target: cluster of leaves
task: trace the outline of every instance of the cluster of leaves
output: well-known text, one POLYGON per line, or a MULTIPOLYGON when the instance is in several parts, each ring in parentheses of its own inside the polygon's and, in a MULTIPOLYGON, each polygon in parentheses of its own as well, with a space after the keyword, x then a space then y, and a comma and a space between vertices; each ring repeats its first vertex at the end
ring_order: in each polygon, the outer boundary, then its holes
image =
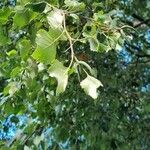
MULTIPOLYGON (((7 67, 1 71, 3 76, 7 76, 12 80, 5 89, 4 92, 5 95, 9 94, 11 96, 21 89, 22 84, 28 87, 26 81, 30 72, 31 66, 28 68, 29 64, 34 65, 35 60, 34 72, 32 68, 32 73, 35 74, 30 78, 34 78, 37 74, 36 72, 43 72, 48 65, 50 65, 49 69, 46 69, 50 77, 56 78, 57 82, 57 86, 56 95, 65 91, 67 85, 69 74, 76 73, 80 75, 77 70, 79 65, 85 67, 89 71, 84 70, 88 77, 81 82, 81 86, 85 91, 89 95, 94 98, 97 98, 97 94, 96 90, 102 83, 89 75, 88 71, 92 72, 92 70, 88 64, 77 59, 73 46, 76 41, 80 42, 86 45, 88 41, 90 46, 90 50, 95 51, 107 51, 113 48, 114 50, 120 41, 121 32, 120 29, 115 26, 116 21, 113 20, 109 14, 104 14, 103 10, 95 12, 90 19, 85 19, 90 16, 81 16, 87 11, 86 5, 81 2, 65 0, 63 7, 67 9, 59 9, 52 5, 45 2, 33 3, 27 3, 23 4, 18 2, 17 7, 3 7, 1 11, 1 41, 1 48, 7 52, 1 55, 2 59, 9 59, 7 66, 5 60, 2 60, 1 68, 7 67), (69 65, 64 66, 64 62, 61 60, 61 56, 57 55, 57 51, 63 51, 67 56, 67 50, 71 50, 71 60, 69 65), (9 62, 13 60, 14 57, 16 61, 10 68, 9 62), (60 43, 63 45, 67 45, 69 47, 64 49, 60 47, 60 43), (20 84, 16 81, 15 81, 18 77, 22 79, 20 84), (86 20, 80 26, 81 19, 86 20), (91 87, 86 85, 92 82, 91 87), (66 21, 71 19, 71 24, 66 21), (96 89, 92 91, 91 89, 96 89), (6 55, 5 57, 2 55, 6 55)), ((69 63, 68 59, 64 60, 69 63)))
MULTIPOLYGON (((19 0, 12 5, 5 1, 2 3, 0 11, 0 81, 2 86, 0 88, 1 95, 0 108, 0 119, 2 120, 12 114, 17 115, 26 115, 29 119, 25 126, 21 126, 22 132, 16 135, 7 145, 13 149, 37 149, 63 149, 67 140, 67 147, 73 149, 109 149, 113 148, 128 149, 134 148, 139 149, 144 145, 148 146, 147 138, 149 134, 146 132, 148 128, 147 119, 145 113, 149 109, 143 109, 141 106, 146 104, 142 101, 147 100, 148 94, 140 91, 144 85, 148 85, 148 79, 149 70, 141 65, 137 66, 133 64, 127 66, 122 63, 123 58, 117 54, 114 50, 120 50, 126 38, 126 49, 127 48, 131 50, 130 45, 134 40, 130 41, 127 38, 131 38, 132 28, 125 25, 120 25, 121 20, 118 16, 119 11, 112 9, 120 6, 117 2, 112 0, 99 2, 98 0, 92 1, 63 0, 41 1, 19 0), (51 142, 46 142, 45 132, 52 127, 52 133, 49 133, 51 137, 51 142), (125 36, 124 32, 128 33, 130 36, 125 36), (143 126, 140 125, 143 121, 143 126), (137 134, 140 134, 137 139, 137 134), (101 93, 97 90, 100 89, 101 93)), ((134 63, 137 57, 137 52, 132 58, 134 63)), ((3 145, 3 149, 8 148, 3 145)), ((15 119, 13 122, 18 123, 15 119)))

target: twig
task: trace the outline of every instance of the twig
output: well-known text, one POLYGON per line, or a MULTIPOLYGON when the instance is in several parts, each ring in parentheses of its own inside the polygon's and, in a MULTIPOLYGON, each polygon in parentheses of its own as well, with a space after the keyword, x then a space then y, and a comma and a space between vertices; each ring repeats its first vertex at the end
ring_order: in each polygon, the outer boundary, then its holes
POLYGON ((71 66, 72 66, 74 58, 74 52, 72 39, 70 35, 67 30, 66 25, 65 13, 63 14, 64 18, 64 23, 63 21, 64 26, 64 30, 68 38, 70 44, 71 56, 71 60, 68 68, 69 70, 71 66))

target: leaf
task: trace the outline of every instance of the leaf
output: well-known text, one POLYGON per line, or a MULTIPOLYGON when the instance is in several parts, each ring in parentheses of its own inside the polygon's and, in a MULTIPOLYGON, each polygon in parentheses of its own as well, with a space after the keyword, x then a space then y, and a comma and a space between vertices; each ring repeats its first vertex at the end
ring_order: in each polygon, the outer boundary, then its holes
POLYGON ((55 59, 56 53, 56 47, 57 46, 53 45, 48 48, 43 48, 39 46, 38 46, 32 55, 33 58, 42 63, 49 64, 55 59))
POLYGON ((95 20, 101 23, 106 23, 110 21, 110 17, 108 15, 104 14, 104 12, 102 10, 97 13, 94 13, 94 17, 93 15, 94 19, 95 20))
POLYGON ((15 67, 11 72, 10 74, 11 78, 15 77, 21 72, 21 68, 19 67, 15 67))
POLYGON ((98 51, 99 45, 98 40, 94 39, 95 38, 91 38, 88 40, 90 45, 90 50, 93 51, 98 51))
POLYGON ((41 13, 43 12, 46 6, 46 3, 44 2, 40 2, 36 3, 28 3, 25 7, 31 8, 33 11, 41 13))
POLYGON ((18 48, 20 52, 20 57, 21 55, 22 59, 26 60, 28 58, 28 54, 29 54, 31 48, 31 44, 29 40, 23 39, 22 41, 17 44, 17 48, 18 48))
POLYGON ((13 96, 20 88, 20 87, 19 83, 15 82, 11 82, 4 88, 3 93, 5 96, 9 94, 11 96, 13 96))
POLYGON ((85 93, 87 93, 89 95, 94 99, 96 99, 98 96, 97 89, 99 86, 103 86, 103 85, 100 81, 93 77, 89 75, 87 75, 87 76, 83 81, 82 80, 80 84, 83 89, 84 89, 85 93))
POLYGON ((37 14, 32 12, 31 10, 27 9, 23 10, 18 10, 15 15, 14 17, 14 21, 12 22, 14 22, 14 26, 20 27, 20 28, 24 26, 28 25, 28 24, 32 19, 36 17, 37 14))
POLYGON ((51 11, 47 17, 49 25, 53 28, 62 28, 62 26, 64 18, 62 10, 56 9, 53 11, 51 11))
POLYGON ((10 8, 6 7, 0 10, 0 22, 1 24, 5 24, 8 20, 8 18, 11 14, 12 12, 10 8))
POLYGON ((10 39, 8 38, 7 33, 4 27, 0 25, 0 46, 5 45, 5 44, 10 43, 10 39))
POLYGON ((99 52, 104 52, 105 51, 107 52, 112 49, 111 48, 109 45, 102 44, 104 43, 99 43, 99 52))
POLYGON ((34 144, 38 147, 38 146, 40 143, 40 142, 44 140, 44 135, 43 134, 39 136, 36 136, 33 141, 34 144))
POLYGON ((64 66, 63 65, 62 63, 57 60, 55 60, 55 61, 52 65, 49 70, 49 74, 51 77, 55 77, 57 81, 57 86, 56 95, 57 95, 65 91, 68 81, 68 68, 64 66))
POLYGON ((28 15, 29 15, 27 11, 26 9, 26 11, 22 12, 24 11, 17 11, 14 17, 14 25, 19 27, 23 27, 23 26, 27 25, 28 21, 29 23, 29 19, 28 15))
POLYGON ((49 64, 53 61, 55 60, 56 54, 56 49, 58 41, 61 36, 62 32, 58 31, 60 30, 50 29, 50 31, 48 32, 44 30, 42 29, 38 31, 36 40, 37 46, 37 47, 33 53, 32 56, 33 58, 42 63, 49 64))
POLYGON ((43 63, 39 63, 38 66, 38 72, 42 72, 45 68, 44 64, 43 63))
POLYGON ((90 23, 87 23, 84 27, 83 32, 83 36, 88 39, 89 44, 90 46, 90 50, 93 51, 98 51, 99 45, 99 41, 97 39, 97 31, 96 26, 90 23))
POLYGON ((89 38, 96 38, 97 36, 97 29, 95 25, 96 24, 93 24, 89 22, 87 23, 86 23, 83 29, 83 33, 82 33, 84 37, 89 38))
POLYGON ((24 146, 24 150, 31 150, 31 148, 26 145, 24 146))
POLYGON ((75 11, 76 12, 85 10, 85 4, 83 2, 79 2, 76 0, 65 0, 65 2, 64 2, 66 6, 67 6, 70 11, 75 11))
POLYGON ((8 52, 5 53, 10 57, 12 57, 16 55, 17 53, 17 51, 13 49, 14 50, 11 50, 8 52))

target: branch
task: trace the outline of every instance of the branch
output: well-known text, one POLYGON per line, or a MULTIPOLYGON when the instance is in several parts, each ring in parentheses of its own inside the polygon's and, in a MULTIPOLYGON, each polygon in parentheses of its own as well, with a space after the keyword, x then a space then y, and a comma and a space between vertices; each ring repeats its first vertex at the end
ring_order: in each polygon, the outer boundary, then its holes
POLYGON ((132 27, 136 28, 139 27, 144 24, 148 26, 150 26, 149 21, 150 23, 150 18, 148 19, 146 19, 146 20, 139 16, 135 14, 133 14, 132 17, 133 17, 139 21, 140 22, 136 24, 132 27))
POLYGON ((126 19, 126 20, 121 19, 121 21, 125 23, 134 28, 137 28, 143 25, 145 25, 149 27, 150 27, 150 18, 148 19, 146 19, 146 20, 139 16, 135 14, 130 15, 129 16, 134 18, 135 19, 136 19, 135 23, 134 21, 130 21, 126 19))
POLYGON ((71 56, 71 61, 68 68, 69 69, 72 65, 74 57, 74 52, 72 39, 70 35, 67 30, 66 25, 65 13, 63 14, 64 16, 64 23, 63 21, 64 25, 64 30, 68 38, 70 44, 71 56))
POLYGON ((141 53, 141 48, 138 47, 134 45, 130 44, 126 42, 127 45, 129 45, 124 47, 132 54, 136 55, 138 57, 148 57, 149 59, 150 55, 143 52, 143 50, 141 53), (133 51, 132 49, 139 51, 137 52, 133 51), (129 47, 128 48, 128 46, 129 46, 129 47))

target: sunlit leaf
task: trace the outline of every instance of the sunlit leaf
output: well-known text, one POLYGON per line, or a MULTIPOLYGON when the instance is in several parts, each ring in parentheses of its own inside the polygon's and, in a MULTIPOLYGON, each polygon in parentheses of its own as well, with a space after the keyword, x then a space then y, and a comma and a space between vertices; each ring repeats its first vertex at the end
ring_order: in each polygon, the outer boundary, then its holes
POLYGON ((24 146, 24 150, 31 150, 31 148, 26 145, 24 146))
POLYGON ((56 49, 58 42, 59 38, 60 38, 62 33, 58 30, 54 30, 52 29, 48 32, 42 29, 38 31, 36 40, 37 46, 37 47, 33 53, 32 56, 33 58, 42 63, 48 64, 52 62, 53 61, 54 61, 56 54, 56 49))
POLYGON ((64 20, 64 16, 62 10, 57 9, 55 10, 50 12, 47 17, 48 21, 48 23, 49 23, 51 27, 56 28, 62 28, 63 20, 64 20))
POLYGON ((4 95, 8 95, 8 93, 11 97, 12 96, 20 89, 20 87, 19 83, 15 82, 10 82, 4 89, 3 91, 4 95))
POLYGON ((43 134, 40 136, 36 136, 33 141, 33 142, 37 147, 44 138, 44 135, 43 134))
POLYGON ((17 51, 13 49, 14 50, 10 50, 10 51, 6 53, 9 57, 14 56, 17 54, 17 51))
POLYGON ((49 74, 51 77, 55 77, 57 81, 57 87, 56 94, 58 95, 60 93, 64 92, 66 88, 68 81, 68 68, 63 65, 62 63, 57 60, 55 60, 55 61, 52 65, 49 70, 49 74))
POLYGON ((0 14, 0 22, 1 24, 5 24, 8 20, 8 18, 12 12, 10 8, 6 7, 8 8, 5 8, 1 9, 0 14))
POLYGON ((71 11, 75 11, 75 12, 79 11, 83 11, 85 8, 85 4, 82 2, 80 2, 76 0, 65 0, 65 3, 69 10, 71 11))
POLYGON ((85 93, 86 93, 92 97, 94 99, 96 99, 98 96, 97 89, 99 86, 103 86, 103 84, 97 79, 89 75, 87 75, 87 77, 83 80, 82 80, 80 84, 83 89, 84 89, 85 93))
POLYGON ((17 76, 21 71, 21 68, 19 67, 15 67, 11 72, 10 76, 12 77, 12 78, 17 76))
POLYGON ((88 40, 90 45, 90 50, 93 51, 98 51, 99 48, 99 44, 97 40, 93 38, 91 38, 88 40))

